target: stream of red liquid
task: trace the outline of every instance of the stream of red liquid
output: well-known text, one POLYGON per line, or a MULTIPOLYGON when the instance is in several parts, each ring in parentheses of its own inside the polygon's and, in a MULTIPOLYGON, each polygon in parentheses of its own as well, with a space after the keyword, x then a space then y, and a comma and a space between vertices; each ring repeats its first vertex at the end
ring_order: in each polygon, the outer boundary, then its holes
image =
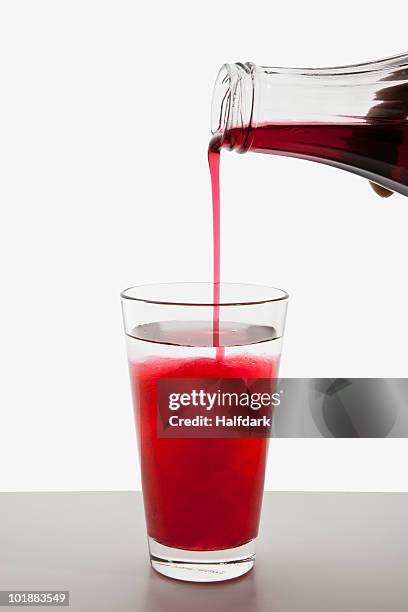
POLYGON ((213 342, 216 349, 216 358, 221 360, 224 356, 225 350, 220 344, 220 306, 219 308, 220 298, 221 266, 221 249, 220 244, 221 240, 220 221, 220 182, 219 178, 220 162, 220 150, 216 148, 212 148, 210 144, 208 151, 208 159, 211 179, 212 199, 213 233, 213 301, 214 305, 213 314, 213 342))

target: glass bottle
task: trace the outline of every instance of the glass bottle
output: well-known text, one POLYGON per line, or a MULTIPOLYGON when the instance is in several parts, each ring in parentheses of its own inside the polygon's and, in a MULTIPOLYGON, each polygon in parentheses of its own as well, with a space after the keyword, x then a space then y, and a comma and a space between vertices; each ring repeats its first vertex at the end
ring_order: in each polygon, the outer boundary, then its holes
POLYGON ((212 149, 226 148, 243 153, 248 151, 297 157, 330 165, 356 173, 387 189, 408 195, 408 53, 378 61, 354 65, 322 68, 287 68, 258 66, 252 63, 225 64, 220 71, 214 87, 212 107, 212 149))

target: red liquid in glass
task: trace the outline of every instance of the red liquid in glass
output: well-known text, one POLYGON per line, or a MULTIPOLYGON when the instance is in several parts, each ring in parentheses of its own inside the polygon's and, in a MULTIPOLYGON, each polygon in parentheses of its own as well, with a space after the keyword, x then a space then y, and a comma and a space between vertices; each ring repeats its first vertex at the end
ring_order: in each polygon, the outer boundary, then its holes
MULTIPOLYGON (((354 172, 374 182, 378 182, 392 190, 408 195, 408 121, 396 119, 384 121, 374 119, 358 123, 281 123, 262 125, 248 130, 234 129, 227 131, 223 138, 216 133, 209 148, 215 152, 222 148, 233 148, 242 152, 249 151, 284 155, 310 159, 354 172)), ((378 113, 382 106, 373 108, 378 113)))
MULTIPOLYGON (((162 378, 271 378, 277 375, 278 359, 247 354, 217 358, 151 358, 139 363, 131 363, 130 368, 140 455, 143 491, 148 534, 157 541, 167 546, 189 550, 218 550, 236 547, 256 538, 262 499, 268 440, 264 438, 208 439, 170 439, 157 437, 157 381, 162 378)), ((134 329, 135 337, 157 342, 192 344, 212 345, 212 330, 194 331, 190 324, 183 337, 183 330, 170 322, 165 337, 155 324, 134 329)), ((244 344, 268 340, 274 332, 271 327, 242 328, 232 340, 244 344)), ((228 344, 228 339, 223 331, 222 344, 228 344)))

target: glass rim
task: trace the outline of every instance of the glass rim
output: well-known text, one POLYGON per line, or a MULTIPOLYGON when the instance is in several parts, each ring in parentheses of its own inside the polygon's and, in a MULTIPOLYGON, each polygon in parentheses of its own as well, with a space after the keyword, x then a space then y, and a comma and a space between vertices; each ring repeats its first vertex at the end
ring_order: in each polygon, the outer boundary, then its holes
POLYGON ((247 291, 259 292, 259 296, 252 299, 235 299, 214 301, 214 298, 207 300, 196 300, 185 298, 177 298, 171 299, 167 297, 159 298, 153 297, 148 293, 152 291, 154 296, 156 289, 158 295, 161 290, 164 294, 166 289, 170 291, 173 289, 175 293, 179 289, 183 288, 188 294, 188 289, 206 288, 211 290, 209 295, 213 295, 214 284, 211 282, 188 282, 181 282, 152 283, 132 286, 123 290, 120 294, 121 300, 126 300, 151 304, 174 306, 207 307, 253 306, 263 304, 278 302, 283 302, 289 300, 289 294, 285 291, 279 288, 264 285, 248 283, 226 282, 219 283, 220 293, 224 288, 241 289, 243 294, 247 291))

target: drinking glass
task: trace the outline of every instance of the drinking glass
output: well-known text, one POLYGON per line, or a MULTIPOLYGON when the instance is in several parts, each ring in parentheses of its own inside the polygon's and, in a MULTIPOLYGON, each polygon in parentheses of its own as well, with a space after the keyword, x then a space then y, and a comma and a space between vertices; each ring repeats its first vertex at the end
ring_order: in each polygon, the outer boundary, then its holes
MULTIPOLYGON (((140 461, 149 550, 152 567, 163 575, 182 580, 205 582, 228 580, 244 574, 253 568, 263 490, 268 444, 268 436, 259 437, 244 426, 233 429, 232 437, 222 429, 211 436, 188 427, 163 429, 163 418, 172 412, 161 401, 162 386, 171 391, 183 382, 207 390, 240 383, 248 390, 249 381, 273 381, 277 377, 288 298, 287 293, 279 289, 247 284, 221 283, 215 293, 213 283, 170 283, 134 287, 124 290, 121 295, 140 461), (218 302, 214 305, 213 296, 220 295, 218 302)), ((177 415, 188 415, 190 408, 182 406, 177 415)))

